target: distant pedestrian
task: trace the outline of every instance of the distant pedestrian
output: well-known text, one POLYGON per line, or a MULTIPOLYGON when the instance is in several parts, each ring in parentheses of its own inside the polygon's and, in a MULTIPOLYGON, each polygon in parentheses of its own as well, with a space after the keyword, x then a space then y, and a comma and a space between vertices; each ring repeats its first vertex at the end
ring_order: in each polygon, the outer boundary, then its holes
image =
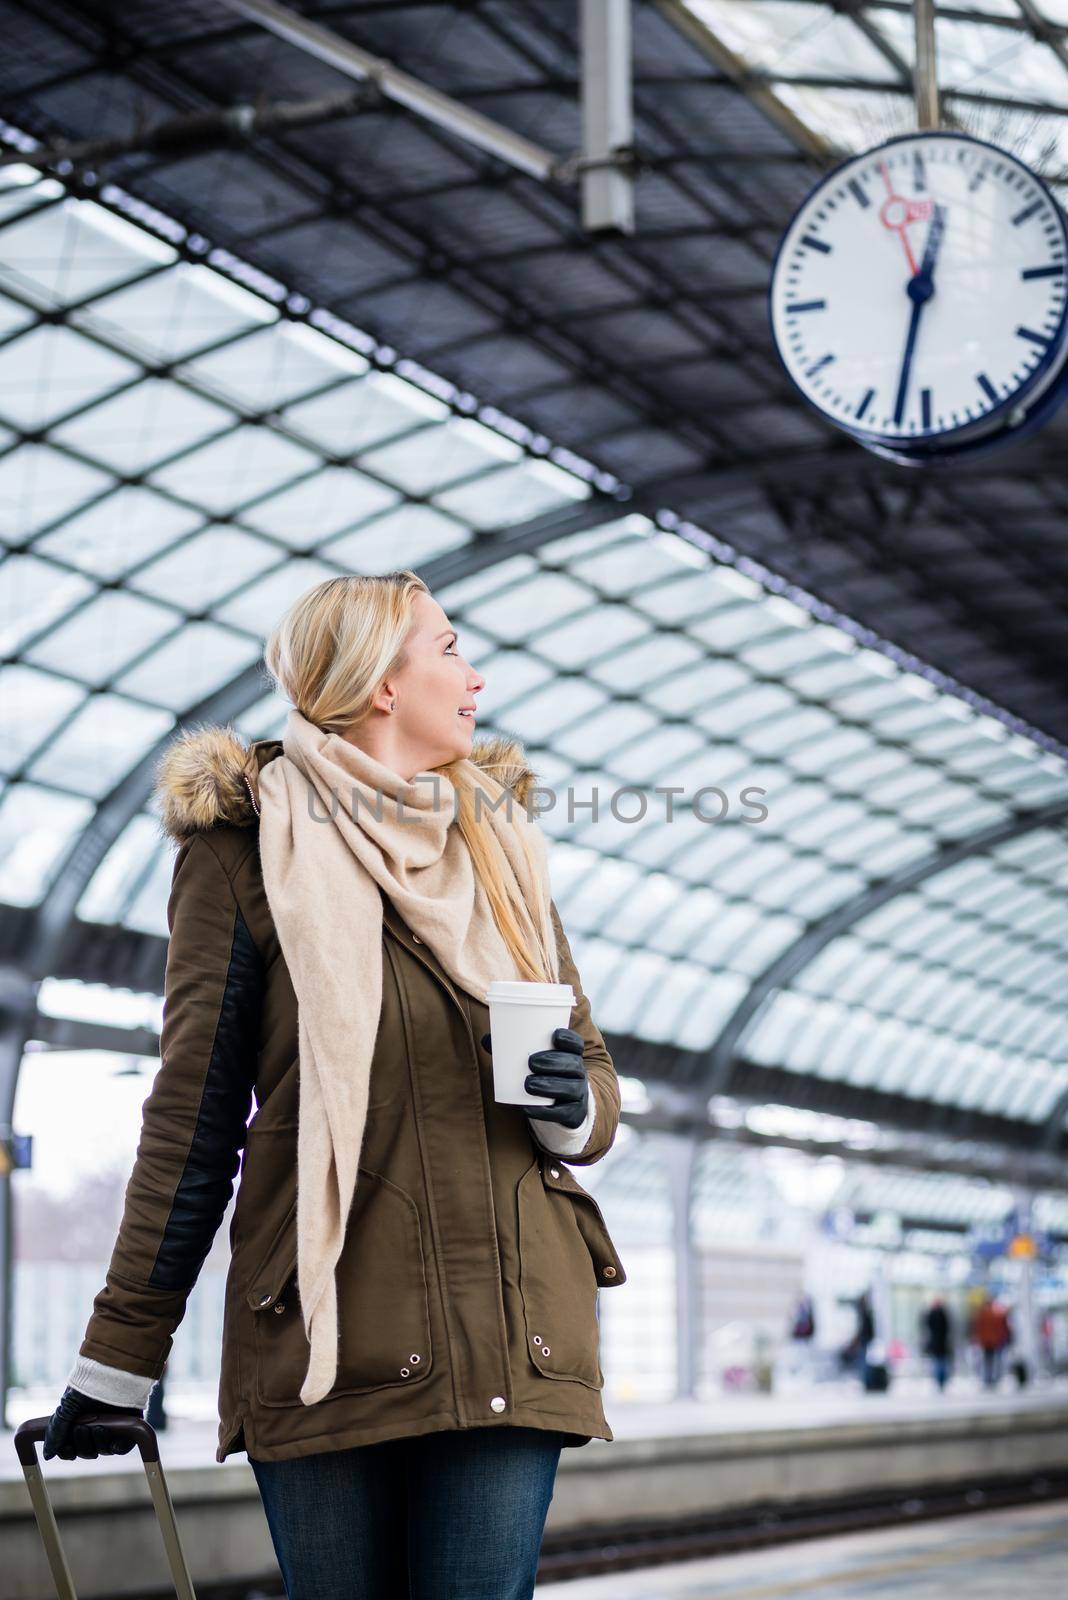
POLYGON ((1005 1350, 1012 1341, 1012 1329, 1007 1305, 987 1295, 976 1313, 972 1325, 972 1338, 981 1351, 983 1384, 987 1389, 996 1387, 1001 1377, 1005 1350))
POLYGON ((934 1380, 940 1392, 945 1389, 951 1371, 953 1352, 953 1330, 949 1315, 943 1300, 939 1297, 935 1297, 921 1319, 924 1353, 930 1358, 934 1380))

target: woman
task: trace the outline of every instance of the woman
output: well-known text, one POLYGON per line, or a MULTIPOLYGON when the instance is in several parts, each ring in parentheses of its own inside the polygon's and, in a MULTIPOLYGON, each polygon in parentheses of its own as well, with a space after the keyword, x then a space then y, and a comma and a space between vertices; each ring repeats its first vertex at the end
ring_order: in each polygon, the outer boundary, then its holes
POLYGON ((326 580, 301 597, 268 638, 265 662, 291 709, 284 738, 244 745, 228 727, 186 732, 164 753, 156 783, 164 829, 176 842, 160 1067, 143 1110, 143 1127, 114 1254, 43 1453, 96 1456, 110 1441, 77 1419, 93 1412, 139 1412, 165 1363, 188 1297, 242 1170, 231 1230, 219 1396, 219 1459, 248 1451, 289 1596, 529 1597, 561 1448, 612 1437, 601 1407, 596 1290, 626 1281, 598 1207, 563 1163, 592 1164, 611 1148, 619 1122, 619 1087, 549 892, 544 834, 525 804, 535 779, 517 742, 499 736, 474 747, 471 708, 484 680, 461 656, 446 614, 414 572, 326 580), (529 1058, 528 1092, 548 1096, 543 1108, 495 1101, 485 988, 494 977, 570 983, 576 999, 570 1025, 529 1058))

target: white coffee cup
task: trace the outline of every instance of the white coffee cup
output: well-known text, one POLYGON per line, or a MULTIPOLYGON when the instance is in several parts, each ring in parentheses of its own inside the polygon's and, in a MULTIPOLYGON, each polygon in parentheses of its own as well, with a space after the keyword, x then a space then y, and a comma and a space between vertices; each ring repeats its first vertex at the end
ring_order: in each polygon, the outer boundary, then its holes
POLYGON ((553 1048, 552 1036, 555 1029, 569 1026, 576 997, 569 984, 511 980, 493 980, 486 991, 489 1009, 495 1101, 508 1104, 552 1106, 552 1096, 532 1094, 525 1090, 524 1083, 530 1072, 529 1056, 536 1051, 553 1048))

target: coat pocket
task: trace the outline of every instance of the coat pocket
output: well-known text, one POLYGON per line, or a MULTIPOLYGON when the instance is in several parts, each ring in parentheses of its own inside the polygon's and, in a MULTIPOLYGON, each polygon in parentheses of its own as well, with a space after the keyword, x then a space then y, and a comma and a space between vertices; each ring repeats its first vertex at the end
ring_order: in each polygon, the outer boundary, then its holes
MULTIPOLYGON (((356 1191, 336 1272, 339 1320, 338 1378, 326 1398, 415 1383, 428 1374, 432 1364, 428 1292, 420 1218, 413 1197, 380 1175, 359 1167, 356 1191)), ((255 1317, 256 1394, 265 1405, 301 1405, 299 1392, 305 1378, 310 1350, 298 1292, 296 1204, 267 1253, 246 1297, 255 1317)))
POLYGON ((604 1378, 599 1359, 598 1287, 626 1282, 626 1276, 598 1205, 562 1165, 540 1155, 519 1181, 517 1192, 520 1281, 528 1349, 532 1363, 544 1376, 582 1382, 591 1388, 602 1389, 604 1378))

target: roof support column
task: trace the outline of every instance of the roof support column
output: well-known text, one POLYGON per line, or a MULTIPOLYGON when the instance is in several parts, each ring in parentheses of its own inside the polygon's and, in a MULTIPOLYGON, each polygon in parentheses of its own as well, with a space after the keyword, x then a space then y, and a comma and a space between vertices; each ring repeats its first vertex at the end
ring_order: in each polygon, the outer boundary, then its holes
POLYGON ((634 231, 634 175, 632 166, 620 158, 631 150, 633 138, 631 35, 631 0, 582 0, 582 108, 583 112, 582 207, 584 229, 591 233, 610 232, 631 235, 634 231))

